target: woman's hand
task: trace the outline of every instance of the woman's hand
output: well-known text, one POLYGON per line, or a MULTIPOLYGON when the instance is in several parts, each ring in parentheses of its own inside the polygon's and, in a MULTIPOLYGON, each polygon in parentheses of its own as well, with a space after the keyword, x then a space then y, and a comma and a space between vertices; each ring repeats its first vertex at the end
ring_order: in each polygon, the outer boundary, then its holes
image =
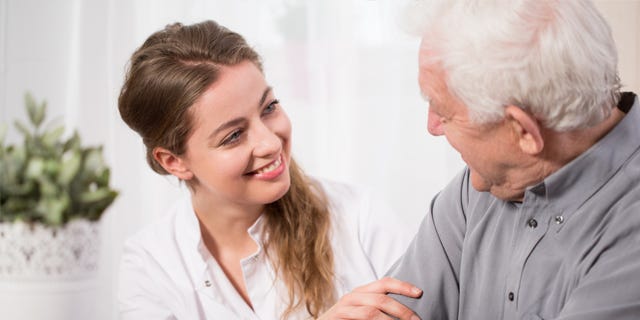
POLYGON ((387 277, 357 288, 340 298, 341 299, 317 320, 352 319, 391 319, 394 317, 404 320, 420 320, 413 311, 387 295, 387 293, 393 293, 416 298, 422 295, 422 290, 408 283, 392 278, 387 277))

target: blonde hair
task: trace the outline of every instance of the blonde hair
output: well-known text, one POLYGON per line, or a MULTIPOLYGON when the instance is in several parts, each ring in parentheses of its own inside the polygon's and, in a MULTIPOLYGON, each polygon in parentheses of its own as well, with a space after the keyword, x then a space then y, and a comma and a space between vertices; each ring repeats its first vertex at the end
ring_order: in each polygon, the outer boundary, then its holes
POLYGON ((315 318, 319 316, 321 312, 329 308, 336 300, 333 283, 334 273, 333 254, 329 235, 331 227, 327 201, 321 189, 317 187, 312 189, 312 184, 297 165, 294 160, 290 163, 291 187, 283 198, 267 206, 267 218, 268 240, 265 246, 266 252, 274 251, 280 263, 274 265, 284 282, 288 284, 289 307, 283 316, 284 320, 292 312, 304 304, 309 314, 315 318), (301 293, 303 298, 297 296, 301 293))
MULTIPOLYGON (((185 154, 186 142, 193 125, 189 110, 198 98, 218 79, 220 66, 235 65, 244 61, 251 61, 262 71, 260 57, 246 42, 242 36, 212 21, 205 21, 191 25, 173 24, 151 35, 132 56, 118 103, 120 114, 123 120, 141 136, 147 150, 147 160, 151 168, 159 174, 170 174, 153 158, 152 151, 157 147, 162 147, 177 155, 185 154)), ((311 316, 316 317, 335 302, 333 254, 330 241, 330 214, 326 200, 320 188, 312 189, 312 185, 292 158, 290 165, 291 186, 287 193, 280 199, 266 207, 266 231, 265 246, 278 276, 288 288, 289 304, 283 315, 283 319, 304 306, 311 316)))

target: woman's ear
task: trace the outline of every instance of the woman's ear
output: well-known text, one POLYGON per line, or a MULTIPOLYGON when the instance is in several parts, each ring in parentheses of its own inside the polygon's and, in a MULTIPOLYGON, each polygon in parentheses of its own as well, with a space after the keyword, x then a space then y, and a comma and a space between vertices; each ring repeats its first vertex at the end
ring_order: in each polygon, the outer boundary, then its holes
POLYGON ((185 181, 189 180, 193 178, 193 174, 188 168, 185 163, 183 159, 175 155, 168 150, 161 147, 154 148, 152 153, 154 158, 166 171, 180 179, 185 181))
POLYGON ((510 121, 520 148, 525 153, 531 155, 539 154, 544 149, 544 140, 541 131, 540 125, 534 117, 522 109, 516 106, 510 105, 505 108, 505 114, 507 121, 510 121))

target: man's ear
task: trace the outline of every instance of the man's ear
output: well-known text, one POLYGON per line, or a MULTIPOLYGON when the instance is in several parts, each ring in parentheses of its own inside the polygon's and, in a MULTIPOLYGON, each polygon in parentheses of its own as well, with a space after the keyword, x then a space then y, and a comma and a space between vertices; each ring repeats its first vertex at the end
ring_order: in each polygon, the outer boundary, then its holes
POLYGON ((540 125, 534 117, 522 109, 516 106, 510 105, 505 108, 505 114, 507 121, 509 121, 513 129, 520 148, 525 153, 531 155, 535 155, 541 152, 544 147, 544 140, 541 131, 540 125))
POLYGON ((187 167, 182 158, 175 155, 171 152, 166 149, 159 147, 154 148, 152 153, 154 158, 166 171, 180 179, 185 181, 193 178, 193 174, 187 167))

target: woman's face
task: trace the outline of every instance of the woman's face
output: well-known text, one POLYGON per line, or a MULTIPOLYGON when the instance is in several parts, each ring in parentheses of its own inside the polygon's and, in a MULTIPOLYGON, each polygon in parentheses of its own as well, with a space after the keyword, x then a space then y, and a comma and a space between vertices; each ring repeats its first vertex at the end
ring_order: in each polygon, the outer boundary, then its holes
POLYGON ((246 61, 233 66, 222 67, 220 76, 214 84, 206 90, 191 108, 190 112, 194 122, 191 136, 188 138, 186 152, 182 158, 185 165, 192 174, 195 197, 213 207, 228 206, 260 207, 279 199, 288 191, 290 184, 289 170, 291 127, 288 117, 275 98, 272 89, 268 86, 262 73, 253 63, 246 61))

